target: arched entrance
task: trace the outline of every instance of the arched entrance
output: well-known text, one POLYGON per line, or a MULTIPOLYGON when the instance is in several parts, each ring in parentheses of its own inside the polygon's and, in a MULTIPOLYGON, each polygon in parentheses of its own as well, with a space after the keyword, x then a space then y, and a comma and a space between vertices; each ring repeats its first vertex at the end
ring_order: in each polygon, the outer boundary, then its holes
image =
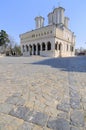
POLYGON ((45 43, 43 41, 42 46, 42 51, 45 51, 45 43))
POLYGON ((33 44, 33 55, 36 55, 36 46, 37 45, 33 44))
POLYGON ((49 41, 47 44, 47 50, 51 50, 51 43, 49 41))

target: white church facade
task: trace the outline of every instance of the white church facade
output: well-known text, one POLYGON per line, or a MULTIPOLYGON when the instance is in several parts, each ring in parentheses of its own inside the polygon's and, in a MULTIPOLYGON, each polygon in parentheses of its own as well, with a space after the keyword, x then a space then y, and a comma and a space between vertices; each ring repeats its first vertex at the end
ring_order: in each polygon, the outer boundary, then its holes
POLYGON ((20 38, 21 48, 22 54, 25 56, 38 55, 52 57, 63 57, 74 56, 75 52, 75 48, 74 50, 75 44, 75 36, 74 34, 68 27, 69 18, 64 16, 65 9, 63 7, 59 7, 52 10, 54 11, 48 14, 48 25, 46 26, 44 26, 44 18, 41 16, 36 17, 35 19, 36 25, 36 29, 33 30, 22 34, 20 34, 20 38))

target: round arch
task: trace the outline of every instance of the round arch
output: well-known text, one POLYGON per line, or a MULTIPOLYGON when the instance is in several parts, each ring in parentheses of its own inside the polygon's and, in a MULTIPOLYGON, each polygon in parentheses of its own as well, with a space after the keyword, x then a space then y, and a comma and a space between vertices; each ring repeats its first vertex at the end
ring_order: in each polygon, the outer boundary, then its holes
POLYGON ((44 41, 42 44, 42 51, 45 51, 45 46, 46 48, 44 41))
POLYGON ((38 42, 37 45, 37 55, 40 55, 41 46, 38 42))
POLYGON ((51 43, 50 42, 51 41, 47 42, 47 50, 51 50, 51 43))

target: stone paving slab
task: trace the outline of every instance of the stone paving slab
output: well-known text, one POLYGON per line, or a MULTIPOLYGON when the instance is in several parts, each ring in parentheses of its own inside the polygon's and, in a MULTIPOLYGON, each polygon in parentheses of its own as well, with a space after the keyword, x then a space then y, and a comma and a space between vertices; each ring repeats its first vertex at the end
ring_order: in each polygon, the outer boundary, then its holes
POLYGON ((0 113, 3 113, 7 114, 11 111, 14 106, 11 104, 4 103, 0 103, 0 113))
POLYGON ((1 57, 0 60, 0 130, 86 130, 86 57, 81 57, 59 58, 54 58, 35 56, 31 56, 33 57, 1 57))

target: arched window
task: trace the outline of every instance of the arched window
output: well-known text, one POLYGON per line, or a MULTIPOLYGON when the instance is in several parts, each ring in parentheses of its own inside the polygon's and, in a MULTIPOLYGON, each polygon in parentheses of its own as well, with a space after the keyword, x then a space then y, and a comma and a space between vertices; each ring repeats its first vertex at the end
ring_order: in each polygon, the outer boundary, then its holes
POLYGON ((42 46, 42 51, 45 51, 45 43, 43 41, 42 46))
POLYGON ((51 50, 51 43, 49 41, 47 44, 47 50, 51 50))

